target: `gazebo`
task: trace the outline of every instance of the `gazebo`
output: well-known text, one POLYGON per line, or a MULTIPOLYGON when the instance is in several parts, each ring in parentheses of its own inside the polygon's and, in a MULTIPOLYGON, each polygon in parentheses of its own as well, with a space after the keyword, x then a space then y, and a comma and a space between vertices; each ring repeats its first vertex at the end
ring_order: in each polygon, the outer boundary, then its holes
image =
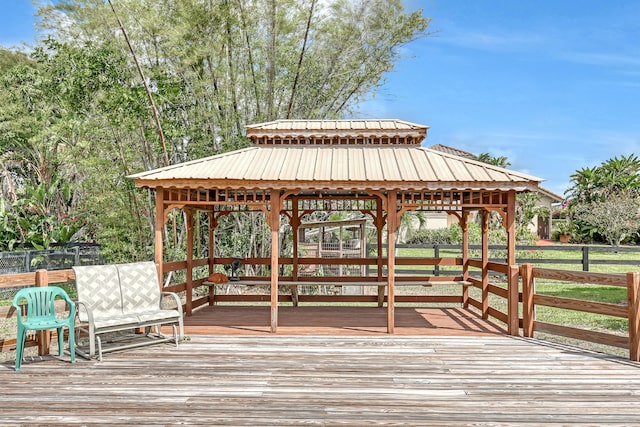
MULTIPOLYGON (((394 333, 395 287, 410 280, 419 283, 438 280, 467 282, 469 261, 467 225, 470 212, 480 212, 483 232, 481 265, 483 282, 488 275, 488 220, 490 211, 499 213, 507 233, 507 265, 515 265, 515 214, 517 193, 537 190, 542 179, 454 155, 421 147, 429 127, 400 120, 279 120, 247 126, 247 137, 254 143, 251 147, 132 175, 137 187, 154 189, 156 197, 155 260, 161 274, 167 269, 163 259, 163 229, 170 211, 177 208, 185 212, 187 220, 187 238, 186 281, 180 289, 187 293, 186 313, 191 314, 191 290, 205 280, 192 278, 193 267, 207 265, 211 273, 217 264, 230 261, 215 258, 215 227, 220 217, 235 212, 262 211, 271 232, 270 258, 264 262, 270 267, 270 277, 242 278, 270 285, 271 331, 276 333, 278 325, 278 288, 283 285, 295 286, 311 280, 352 283, 375 286, 387 296, 387 333, 394 333), (295 238, 292 258, 281 257, 279 246, 281 218, 286 216, 295 236, 305 216, 316 211, 357 211, 371 218, 377 232, 377 257, 349 261, 371 266, 376 273, 370 277, 306 278, 299 274, 299 266, 306 262, 323 262, 318 259, 305 260, 299 256, 295 238), (463 271, 462 277, 396 277, 396 236, 401 216, 408 211, 443 211, 458 218, 463 234, 461 267, 463 271), (193 260, 193 223, 196 212, 207 212, 209 219, 209 250, 207 260, 193 260), (279 276, 279 266, 291 264, 291 275, 279 276)), ((509 278, 509 333, 518 334, 518 276, 509 278)))

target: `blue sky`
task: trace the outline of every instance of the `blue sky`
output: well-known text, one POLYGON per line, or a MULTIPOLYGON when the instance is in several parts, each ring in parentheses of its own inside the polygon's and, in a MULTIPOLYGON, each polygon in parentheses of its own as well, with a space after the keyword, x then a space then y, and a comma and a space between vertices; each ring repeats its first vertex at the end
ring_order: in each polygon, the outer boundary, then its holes
MULTIPOLYGON (((494 156, 506 156, 512 164, 510 168, 546 179, 543 186, 561 195, 569 185, 570 175, 580 168, 595 166, 613 157, 640 152, 640 0, 580 0, 404 0, 407 10, 423 9, 424 15, 433 18, 429 28, 431 36, 414 41, 403 49, 403 57, 375 98, 362 104, 357 118, 397 118, 432 126, 425 145, 444 144, 477 154, 487 152, 494 156)), ((10 46, 34 39, 33 6, 29 0, 0 0, 0 44, 10 46)))
POLYGON ((509 158, 513 169, 545 179, 544 187, 561 195, 570 184, 570 176, 578 169, 599 165, 610 158, 640 152, 640 2, 633 0, 599 1, 528 0, 404 0, 408 10, 423 9, 424 15, 433 18, 429 28, 433 35, 414 42, 404 50, 404 56, 376 98, 362 106, 359 116, 399 118, 431 126, 426 144, 445 144, 478 154, 484 152, 509 158))

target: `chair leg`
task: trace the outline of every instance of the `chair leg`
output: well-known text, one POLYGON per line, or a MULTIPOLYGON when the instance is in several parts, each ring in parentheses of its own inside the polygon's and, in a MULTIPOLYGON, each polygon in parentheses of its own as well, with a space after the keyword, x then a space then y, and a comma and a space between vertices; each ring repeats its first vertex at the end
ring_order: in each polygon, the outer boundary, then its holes
POLYGON ((74 332, 71 328, 69 331, 69 349, 71 361, 73 363, 75 363, 75 336, 74 332))
POLYGON ((23 353, 26 336, 26 330, 22 327, 18 326, 16 341, 16 353, 15 370, 18 371, 20 370, 23 357, 23 353))
POLYGON ((59 356, 63 356, 64 352, 63 353, 64 346, 64 342, 63 327, 59 327, 58 329, 57 327, 58 343, 58 352, 59 356))

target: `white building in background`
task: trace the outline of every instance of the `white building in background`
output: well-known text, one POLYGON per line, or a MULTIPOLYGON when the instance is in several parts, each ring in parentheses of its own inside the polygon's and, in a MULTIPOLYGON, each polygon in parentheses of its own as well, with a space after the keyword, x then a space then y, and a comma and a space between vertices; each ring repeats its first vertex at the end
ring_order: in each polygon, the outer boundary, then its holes
MULTIPOLYGON (((554 207, 564 201, 563 197, 548 190, 540 187, 538 193, 539 198, 537 205, 548 209, 549 213, 548 217, 544 217, 536 216, 528 227, 539 239, 546 240, 551 238, 551 213, 554 207)), ((427 213, 427 218, 425 228, 432 229, 447 228, 454 224, 458 224, 458 220, 456 217, 449 215, 445 212, 440 212, 436 213, 427 213)), ((437 144, 427 148, 464 158, 474 160, 478 157, 472 153, 452 147, 441 144, 437 144)))

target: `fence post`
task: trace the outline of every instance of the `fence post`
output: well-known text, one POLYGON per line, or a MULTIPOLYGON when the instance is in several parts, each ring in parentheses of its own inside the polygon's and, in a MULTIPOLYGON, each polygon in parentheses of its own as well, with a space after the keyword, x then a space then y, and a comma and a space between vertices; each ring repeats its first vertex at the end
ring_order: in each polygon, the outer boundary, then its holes
POLYGON ((508 321, 507 329, 509 334, 513 336, 519 336, 519 273, 519 269, 517 265, 509 265, 508 288, 508 305, 507 309, 508 321))
POLYGON ((523 335, 526 337, 532 338, 534 333, 535 309, 533 299, 535 291, 535 283, 532 272, 533 267, 532 264, 523 264, 520 268, 520 273, 522 277, 523 287, 523 335))
MULTIPOLYGON (((37 332, 38 352, 39 355, 48 355, 49 353, 51 333, 50 330, 46 330, 37 332)), ((48 271, 44 269, 40 269, 35 272, 35 282, 36 286, 41 287, 48 287, 48 271)))
MULTIPOLYGON (((435 244, 434 247, 434 256, 435 258, 439 258, 440 256, 440 246, 437 244, 435 244)), ((439 265, 436 264, 434 267, 434 275, 438 277, 440 272, 439 265)))
POLYGON ((589 247, 587 246, 583 246, 582 249, 582 259, 583 271, 588 272, 590 267, 589 264, 589 247))
POLYGON ((629 272, 627 275, 628 301, 629 333, 629 358, 634 361, 640 362, 640 272, 629 272))

